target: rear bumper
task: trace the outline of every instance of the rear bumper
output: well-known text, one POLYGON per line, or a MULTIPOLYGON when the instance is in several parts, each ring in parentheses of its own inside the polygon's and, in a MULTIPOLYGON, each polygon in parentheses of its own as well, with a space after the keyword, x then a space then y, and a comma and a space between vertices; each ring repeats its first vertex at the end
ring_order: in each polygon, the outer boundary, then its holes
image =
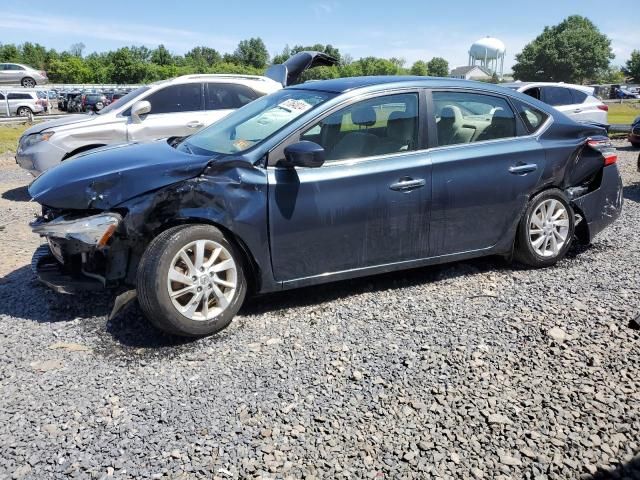
POLYGON ((34 253, 31 263, 31 268, 38 280, 57 292, 67 294, 72 294, 89 291, 104 290, 104 285, 98 280, 81 275, 74 275, 64 272, 63 267, 53 255, 48 245, 41 245, 34 253))
POLYGON ((623 184, 616 164, 604 167, 602 177, 601 183, 599 188, 576 199, 572 203, 581 213, 587 226, 589 242, 606 227, 614 222, 621 214, 623 202, 623 184))

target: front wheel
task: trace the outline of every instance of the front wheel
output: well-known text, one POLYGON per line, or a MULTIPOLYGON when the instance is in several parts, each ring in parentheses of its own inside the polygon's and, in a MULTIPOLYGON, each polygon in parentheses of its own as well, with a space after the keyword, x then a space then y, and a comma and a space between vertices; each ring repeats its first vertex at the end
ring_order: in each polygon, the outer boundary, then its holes
POLYGON ((531 199, 518 227, 515 250, 515 259, 524 264, 537 268, 552 266, 565 256, 570 247, 574 235, 575 221, 573 209, 564 193, 556 188, 542 192, 531 199))
POLYGON ((217 332, 228 326, 244 301, 247 289, 242 258, 237 250, 217 228, 206 225, 174 227, 162 233, 150 243, 139 264, 137 275, 137 287, 140 306, 151 323, 170 334, 192 337, 209 335, 217 332))

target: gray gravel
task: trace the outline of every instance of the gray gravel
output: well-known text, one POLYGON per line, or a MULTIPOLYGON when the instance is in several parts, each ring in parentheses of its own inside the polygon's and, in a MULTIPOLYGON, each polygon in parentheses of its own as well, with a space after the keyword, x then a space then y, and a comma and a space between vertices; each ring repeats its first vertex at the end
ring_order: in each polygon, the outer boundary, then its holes
MULTIPOLYGON (((620 153, 626 201, 621 219, 586 249, 575 250, 557 267, 544 270, 514 269, 498 259, 485 259, 306 289, 254 299, 228 329, 215 337, 189 342, 176 341, 153 330, 134 307, 109 324, 105 320, 110 301, 106 296, 62 297, 36 284, 24 255, 0 282, 0 479, 9 478, 446 478, 507 479, 640 478, 640 331, 630 328, 640 311, 640 176, 634 167, 638 153, 626 147, 620 153)), ((6 252, 38 242, 32 237, 19 239, 0 229, 0 242, 6 252)), ((0 169, 0 190, 15 189, 16 172, 2 184, 7 169, 0 169)), ((11 200, 28 221, 30 203, 11 200)))

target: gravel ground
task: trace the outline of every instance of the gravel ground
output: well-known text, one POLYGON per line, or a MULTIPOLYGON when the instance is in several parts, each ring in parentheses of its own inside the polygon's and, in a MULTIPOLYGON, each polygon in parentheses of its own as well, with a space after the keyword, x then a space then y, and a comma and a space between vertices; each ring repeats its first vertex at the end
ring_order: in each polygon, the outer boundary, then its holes
POLYGON ((0 243, 2 255, 0 293, 0 478, 367 478, 640 479, 640 333, 631 322, 640 312, 640 177, 634 165, 639 152, 623 146, 619 161, 625 181, 624 215, 588 248, 576 250, 556 267, 538 271, 514 268, 492 258, 311 288, 252 300, 227 330, 212 338, 183 342, 168 338, 148 327, 135 305, 112 322, 105 321, 110 303, 107 296, 63 297, 37 285, 28 267, 30 251, 38 242, 24 226, 34 208, 21 188, 29 179, 6 160, 0 169, 0 243))

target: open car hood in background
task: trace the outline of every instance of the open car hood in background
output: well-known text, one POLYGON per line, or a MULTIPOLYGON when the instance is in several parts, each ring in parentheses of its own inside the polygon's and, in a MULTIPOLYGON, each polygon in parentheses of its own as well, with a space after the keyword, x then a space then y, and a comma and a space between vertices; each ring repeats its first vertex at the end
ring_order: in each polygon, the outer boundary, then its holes
POLYGON ((285 87, 299 83, 301 75, 308 69, 320 66, 332 66, 338 63, 337 59, 324 53, 316 51, 302 51, 292 56, 282 64, 272 65, 264 75, 280 83, 285 87))

